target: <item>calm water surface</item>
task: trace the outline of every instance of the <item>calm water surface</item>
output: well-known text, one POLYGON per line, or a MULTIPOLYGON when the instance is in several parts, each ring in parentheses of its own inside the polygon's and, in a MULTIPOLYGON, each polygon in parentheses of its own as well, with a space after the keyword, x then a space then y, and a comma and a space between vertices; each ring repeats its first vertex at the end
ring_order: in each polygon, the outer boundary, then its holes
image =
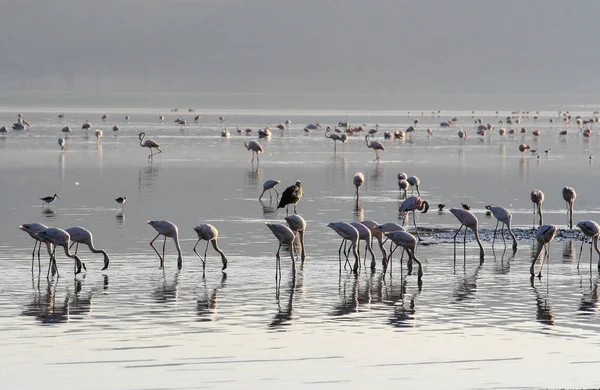
MULTIPOLYGON (((403 141, 388 141, 380 164, 373 163, 374 154, 358 135, 334 154, 332 142, 324 138, 322 130, 305 135, 302 129, 308 123, 334 124, 345 118, 337 113, 230 112, 225 116, 232 138, 220 138, 222 127, 214 113, 193 124, 194 113, 167 114, 148 110, 108 110, 109 120, 102 123, 99 112, 64 110, 65 119, 58 119, 54 108, 23 112, 32 126, 27 133, 13 131, 0 138, 0 262, 0 330, 0 380, 11 388, 33 387, 113 389, 270 388, 310 386, 338 388, 376 383, 385 388, 400 386, 486 388, 525 387, 599 387, 600 381, 594 373, 600 364, 597 254, 590 272, 588 246, 584 247, 583 266, 578 272, 579 230, 569 231, 561 190, 565 184, 576 188, 575 221, 598 218, 598 168, 593 156, 596 137, 584 138, 573 124, 567 137, 557 135, 563 125, 550 126, 548 112, 536 123, 530 118, 514 128, 528 127, 529 133, 500 138, 495 130, 485 137, 476 137, 470 112, 445 113, 443 117, 420 116, 419 130, 403 141), (358 276, 338 268, 339 237, 325 225, 329 222, 369 219, 382 223, 398 221, 397 172, 420 176, 422 196, 433 205, 429 213, 417 216, 424 242, 416 251, 425 268, 421 286, 414 276, 402 275, 396 262, 392 274, 382 275, 379 250, 377 270, 362 270, 358 276), (102 257, 79 248, 89 272, 73 278, 70 259, 58 256, 61 278, 46 279, 47 256, 42 256, 42 273, 30 272, 33 241, 16 227, 30 221, 60 227, 83 226, 93 231, 96 245, 109 251, 112 265, 102 273, 102 257), (282 280, 275 281, 276 241, 263 222, 282 222, 285 215, 268 196, 258 201, 264 180, 281 179, 280 190, 301 179, 306 193, 297 210, 307 221, 307 260, 293 275, 288 254, 282 251, 282 280), (549 265, 542 278, 531 281, 528 272, 535 249, 529 194, 534 187, 545 191, 545 222, 559 226, 558 238, 551 245, 549 265), (452 237, 458 225, 450 212, 439 213, 434 205, 460 206, 460 202, 470 204, 478 218, 487 255, 480 265, 477 247, 468 234, 466 268, 461 255, 454 268, 452 237), (164 271, 149 243, 156 233, 145 221, 168 218, 179 226, 184 256, 183 270, 177 271, 174 245, 169 239, 164 271), (205 221, 218 227, 220 245, 230 259, 226 273, 220 273, 220 259, 210 247, 205 277, 200 261, 192 251, 197 238, 192 227, 205 221), (509 207, 520 243, 517 253, 498 242, 492 251, 491 238, 496 220, 485 216, 485 203, 509 207), (260 141, 265 149, 260 164, 250 164, 251 155, 241 144, 255 138, 235 135, 236 126, 253 128, 280 123, 288 119, 294 124, 281 136, 275 128, 272 139, 260 141), (141 130, 161 144, 162 153, 148 163, 148 150, 140 148, 137 136, 141 130), (470 137, 461 144, 454 129, 440 129, 438 123, 456 115, 470 137), (358 170, 365 174, 360 210, 355 209, 352 178, 358 170), (79 128, 86 118, 105 133, 98 145, 92 131, 86 136, 79 128), (72 127, 65 152, 59 152, 56 140, 65 125, 72 127), (61 197, 48 210, 42 209, 38 198, 56 193, 61 197), (521 154, 516 147, 523 142, 550 154, 521 154), (178 129, 172 121, 180 115, 192 122, 190 127, 178 129), (117 211, 114 197, 127 196, 124 214, 117 211), (530 134, 536 127, 543 132, 538 139, 530 134), (167 115, 163 124, 157 121, 159 113, 167 115), (428 137, 424 129, 431 127, 435 133, 428 137), (116 121, 122 130, 110 130, 116 121)), ((379 140, 386 129, 406 128, 415 117, 400 114, 363 112, 349 118, 354 123, 380 124, 379 140)), ((0 110, 1 126, 16 121, 16 111, 0 110)), ((482 113, 485 124, 499 122, 493 113, 482 113)))

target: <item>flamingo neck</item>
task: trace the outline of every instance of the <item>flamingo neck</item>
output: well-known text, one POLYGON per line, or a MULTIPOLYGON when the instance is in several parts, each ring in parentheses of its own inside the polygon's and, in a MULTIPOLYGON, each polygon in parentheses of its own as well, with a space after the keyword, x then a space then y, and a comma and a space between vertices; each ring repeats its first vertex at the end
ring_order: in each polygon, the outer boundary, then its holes
POLYGON ((513 241, 513 248, 516 248, 517 246, 517 240, 513 232, 512 231, 511 226, 511 222, 509 219, 509 221, 507 224, 507 228, 510 235, 513 241))
MULTIPOLYGON (((598 245, 599 235, 597 235, 593 237, 593 242, 594 248, 599 255, 600 255, 600 249, 598 245)), ((600 257, 598 263, 600 267, 600 257)))
POLYGON ((177 233, 174 235, 173 236, 173 240, 176 246, 176 247, 178 254, 178 263, 181 263, 182 259, 182 253, 177 233))
POLYGON ((227 259, 224 253, 219 247, 216 238, 215 240, 211 240, 213 248, 219 253, 222 259, 222 263, 225 265, 226 265, 228 260, 227 259))
POLYGON ((301 260, 304 261, 306 256, 305 248, 304 243, 304 230, 301 230, 297 233, 299 233, 301 248, 301 260))
POLYGON ((485 255, 485 252, 479 236, 477 225, 475 225, 472 229, 474 233, 477 243, 480 249, 480 256, 482 259, 485 255))

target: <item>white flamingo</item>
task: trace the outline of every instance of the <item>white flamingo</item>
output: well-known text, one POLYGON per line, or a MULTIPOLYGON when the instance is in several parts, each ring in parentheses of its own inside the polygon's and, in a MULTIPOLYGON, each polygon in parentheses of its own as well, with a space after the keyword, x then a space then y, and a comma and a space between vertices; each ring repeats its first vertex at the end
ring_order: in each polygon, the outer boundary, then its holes
POLYGON ((147 221, 147 224, 151 225, 158 233, 150 243, 150 245, 154 250, 157 254, 160 260, 160 268, 164 268, 164 264, 166 241, 167 237, 172 238, 176 246, 178 254, 178 259, 177 261, 178 269, 181 269, 182 265, 182 254, 180 245, 178 237, 178 229, 176 225, 169 221, 165 220, 155 220, 151 221, 147 221), (164 235, 163 249, 163 253, 162 257, 153 245, 153 243, 160 235, 164 235))
POLYGON ((77 254, 79 243, 87 245, 92 253, 101 253, 104 258, 104 266, 101 270, 105 270, 108 268, 110 261, 109 257, 105 250, 95 248, 93 242, 93 237, 92 233, 88 230, 84 228, 80 227, 72 227, 65 230, 70 236, 72 242, 70 248, 74 245, 76 245, 75 251, 75 255, 77 254))
POLYGON ((366 250, 370 253, 372 260, 370 266, 371 269, 375 269, 376 265, 375 256, 371 244, 372 238, 371 231, 364 225, 359 222, 350 222, 350 225, 354 227, 357 231, 359 235, 359 244, 357 250, 359 253, 360 245, 360 240, 365 241, 365 248, 366 246, 365 255, 365 262, 366 260, 366 250))
POLYGON ((58 269, 56 263, 55 251, 57 246, 63 246, 66 256, 75 260, 75 274, 80 274, 82 266, 85 270, 85 266, 76 254, 71 254, 69 250, 70 242, 70 235, 64 230, 56 228, 48 228, 38 233, 38 237, 43 241, 48 241, 54 245, 51 256, 48 272, 48 276, 49 276, 51 268, 55 269, 58 277, 58 269))
POLYGON ((466 265, 466 236, 467 228, 471 229, 473 232, 480 249, 480 257, 481 261, 483 261, 485 254, 482 244, 479 237, 478 228, 478 221, 474 214, 468 210, 453 208, 449 211, 461 222, 461 225, 454 236, 454 264, 456 264, 456 238, 463 226, 465 227, 464 238, 463 242, 464 246, 464 265, 466 265))
POLYGON ((151 153, 148 157, 149 160, 152 159, 154 154, 162 153, 162 152, 158 143, 152 139, 146 139, 146 135, 144 131, 139 134, 140 145, 141 147, 145 147, 150 149, 151 153), (157 149, 158 151, 157 153, 153 153, 153 149, 157 149))
POLYGON ((103 131, 99 129, 98 128, 95 132, 95 135, 97 139, 97 143, 101 139, 103 135, 103 131))
POLYGON ((417 190, 418 196, 421 196, 419 188, 420 183, 420 179, 416 176, 413 175, 405 179, 409 184, 412 187, 411 190, 411 195, 413 191, 412 188, 413 188, 415 188, 417 190))
POLYGON ((223 251, 219 248, 218 243, 218 231, 213 225, 209 224, 201 224, 194 227, 193 230, 198 234, 198 240, 193 249, 193 250, 198 256, 201 260, 203 264, 203 269, 204 271, 207 254, 208 246, 210 242, 214 249, 220 254, 222 261, 223 266, 222 271, 226 269, 228 260, 223 251), (200 256, 196 250, 197 246, 201 240, 206 240, 207 242, 204 254, 204 259, 200 256))
MULTIPOLYGON (((549 246, 550 242, 554 239, 557 229, 555 225, 543 225, 539 227, 536 233, 536 238, 538 242, 538 250, 533 260, 530 268, 530 272, 531 276, 535 276, 534 267, 536 262, 543 248, 547 245, 549 246)), ((541 275, 544 261, 544 257, 549 256, 549 247, 542 259, 538 275, 541 279, 541 275)))
POLYGON ((364 181, 364 176, 362 172, 358 172, 354 175, 353 182, 354 186, 356 187, 356 191, 357 203, 358 205, 359 199, 359 188, 363 185, 364 181))
POLYGON ((535 217, 536 209, 537 207, 537 212, 539 216, 539 226, 541 227, 543 224, 543 222, 542 205, 544 201, 544 194, 541 190, 535 189, 531 192, 530 198, 534 205, 533 207, 534 223, 535 225, 535 217))
POLYGON ((386 150, 384 145, 381 142, 377 141, 369 141, 370 134, 369 136, 369 134, 365 136, 365 140, 367 147, 372 149, 375 150, 376 154, 376 159, 373 161, 379 161, 380 159, 379 154, 379 150, 384 151, 386 150))
MULTIPOLYGON (((398 247, 402 247, 409 254, 409 259, 407 265, 408 271, 408 275, 412 275, 412 263, 413 261, 417 263, 419 267, 418 274, 418 280, 422 280, 421 279, 423 275, 422 266, 421 262, 417 259, 414 253, 417 241, 415 237, 409 233, 405 231, 394 231, 385 233, 385 236, 389 238, 396 246, 390 253, 390 260, 393 253, 398 247)), ((401 269, 402 267, 402 257, 401 259, 401 269)))
POLYGON ((32 266, 31 270, 33 273, 35 255, 36 245, 38 248, 38 273, 41 269, 40 258, 40 252, 42 243, 46 244, 49 256, 52 256, 52 250, 53 246, 51 242, 41 238, 43 237, 38 236, 38 233, 49 228, 46 225, 38 223, 32 223, 28 224, 23 224, 19 226, 20 230, 24 231, 30 235, 30 237, 34 239, 34 247, 32 253, 32 266))
MULTIPOLYGON (((597 252, 600 256, 600 250, 598 246, 598 239, 600 235, 600 226, 594 221, 582 221, 577 224, 577 227, 580 229, 584 235, 582 240, 582 244, 580 250, 580 254, 578 260, 577 267, 579 270, 579 266, 583 247, 584 241, 586 236, 591 238, 590 247, 590 269, 591 271, 592 257, 592 245, 597 252)), ((599 270, 600 268, 600 258, 599 256, 598 265, 599 270)))
POLYGON ((380 225, 376 222, 371 220, 364 220, 359 222, 368 228, 371 232, 372 237, 377 239, 379 247, 383 255, 382 264, 384 268, 387 260, 387 254, 384 247, 383 242, 383 232, 377 228, 380 225))
POLYGON ((287 216, 284 218, 288 224, 289 228, 298 235, 300 241, 301 251, 301 261, 304 262, 306 257, 306 254, 304 242, 304 234, 306 230, 307 224, 305 220, 301 216, 294 214, 296 215, 287 216))
POLYGON ((496 229, 495 227, 492 245, 493 246, 495 241, 498 225, 501 221, 503 223, 501 233, 504 241, 504 225, 506 225, 508 232, 511 237, 513 241, 513 248, 516 249, 518 245, 517 240, 511 229, 512 214, 504 207, 494 206, 491 205, 486 207, 492 214, 497 220, 496 229))
MULTIPOLYGON (((334 230, 339 236, 343 238, 342 242, 338 250, 340 271, 341 273, 341 255, 342 247, 347 241, 351 241, 350 249, 352 250, 355 259, 355 263, 353 268, 353 272, 357 274, 359 266, 358 246, 359 234, 356 228, 349 224, 344 222, 336 222, 334 223, 329 223, 327 226, 334 230)), ((346 259, 347 263, 349 261, 346 259)))
POLYGON ((63 138, 59 138, 58 140, 58 144, 60 148, 60 150, 64 150, 64 149, 66 145, 66 140, 63 138))
POLYGON ((569 219, 569 229, 572 229, 573 221, 573 209, 574 203, 576 199, 576 194, 575 190, 571 187, 564 187, 562 190, 562 195, 564 200, 565 200, 567 207, 567 211, 569 219))
POLYGON ((254 160, 254 155, 256 152, 256 158, 259 163, 259 154, 263 153, 264 152, 263 148, 258 142, 254 141, 250 141, 248 142, 244 142, 244 146, 247 150, 251 150, 252 152, 252 158, 251 162, 255 161, 254 160))
POLYGON ((259 202, 266 191, 269 191, 270 198, 272 199, 271 189, 275 191, 277 195, 276 199, 277 198, 279 197, 279 193, 276 188, 281 182, 282 181, 276 180, 268 180, 263 183, 263 191, 259 197, 259 202))
POLYGON ((295 235, 293 231, 288 227, 282 224, 276 224, 269 222, 265 222, 266 225, 271 231, 278 240, 280 244, 276 253, 276 280, 279 272, 279 277, 281 276, 280 257, 280 251, 283 244, 285 244, 289 246, 292 263, 292 272, 295 273, 295 260, 293 243, 295 239, 295 235))

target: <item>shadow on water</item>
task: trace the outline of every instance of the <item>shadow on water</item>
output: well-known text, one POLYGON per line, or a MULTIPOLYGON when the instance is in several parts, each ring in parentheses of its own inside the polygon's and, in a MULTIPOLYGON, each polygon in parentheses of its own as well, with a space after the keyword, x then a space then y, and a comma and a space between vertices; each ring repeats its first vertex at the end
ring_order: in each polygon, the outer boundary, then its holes
POLYGON ((171 282, 167 281, 167 277, 163 269, 160 275, 157 285, 154 289, 152 293, 152 298, 158 303, 167 303, 177 301, 179 297, 179 284, 180 270, 176 271, 171 282))
POLYGON ((157 184, 160 171, 159 167, 154 165, 151 161, 148 166, 141 167, 139 171, 138 187, 138 191, 141 192, 147 191, 155 188, 157 184))
POLYGON ((540 282, 540 287, 536 286, 535 283, 537 278, 533 276, 530 279, 532 289, 535 295, 536 305, 537 310, 536 315, 536 320, 542 324, 555 326, 554 315, 549 303, 549 282, 547 277, 546 280, 546 288, 544 293, 542 285, 541 287, 542 282, 540 282))
POLYGON ((580 302, 578 309, 578 314, 583 315, 589 315, 597 313, 598 309, 598 289, 600 282, 600 275, 595 278, 589 277, 586 281, 586 285, 584 288, 584 280, 585 279, 581 278, 580 283, 581 294, 582 294, 580 302))
POLYGON ((218 292, 226 286, 227 274, 223 271, 221 278, 220 283, 212 289, 210 296, 209 294, 205 277, 203 281, 203 293, 197 298, 196 309, 197 321, 201 322, 214 321, 215 322, 218 310, 218 305, 217 296, 218 292))
POLYGON ((482 264, 479 264, 475 270, 469 276, 467 273, 467 269, 463 270, 463 275, 457 275, 453 293, 453 295, 458 303, 459 302, 476 298, 478 273, 483 268, 482 264))

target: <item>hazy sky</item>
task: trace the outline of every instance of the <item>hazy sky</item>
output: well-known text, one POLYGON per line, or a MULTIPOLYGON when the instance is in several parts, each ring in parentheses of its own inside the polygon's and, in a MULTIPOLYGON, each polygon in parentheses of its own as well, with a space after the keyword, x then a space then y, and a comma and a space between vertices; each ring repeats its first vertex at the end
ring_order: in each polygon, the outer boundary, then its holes
POLYGON ((92 83, 102 90, 134 89, 241 92, 438 92, 586 93, 599 88, 600 52, 597 48, 597 18, 600 13, 600 1, 430 1, 366 0, 244 0, 42 1, 0 0, 0 85, 39 87, 43 85, 80 87, 92 83))

